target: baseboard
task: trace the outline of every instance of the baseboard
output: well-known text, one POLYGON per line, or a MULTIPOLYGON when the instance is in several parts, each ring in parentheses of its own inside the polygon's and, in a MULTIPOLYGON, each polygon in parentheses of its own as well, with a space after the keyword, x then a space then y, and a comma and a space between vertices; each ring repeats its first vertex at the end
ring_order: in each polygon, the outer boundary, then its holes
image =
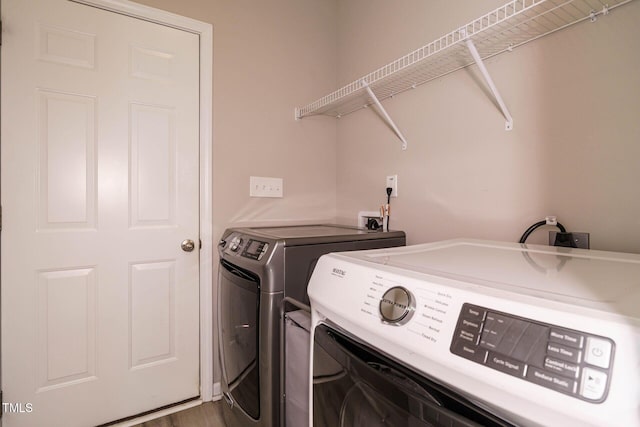
POLYGON ((221 399, 222 397, 221 383, 219 382, 217 382, 213 384, 213 390, 212 401, 217 401, 221 399))

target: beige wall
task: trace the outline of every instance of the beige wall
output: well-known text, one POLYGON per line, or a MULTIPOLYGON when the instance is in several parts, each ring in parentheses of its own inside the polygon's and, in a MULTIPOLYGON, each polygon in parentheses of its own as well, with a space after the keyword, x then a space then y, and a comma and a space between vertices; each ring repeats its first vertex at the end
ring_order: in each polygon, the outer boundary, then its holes
MULTIPOLYGON (((343 221, 354 222, 357 211, 375 209, 384 201, 385 175, 399 174, 399 197, 392 200, 392 228, 405 229, 410 244, 464 236, 515 241, 530 224, 553 214, 570 230, 591 232, 592 248, 640 253, 640 26, 640 2, 633 2, 592 23, 585 22, 487 61, 487 65, 514 118, 514 131, 504 132, 504 119, 487 94, 475 66, 432 82, 383 102, 409 141, 408 151, 402 151, 396 137, 369 108, 339 119, 337 163, 338 215, 343 221)), ((339 85, 346 84, 503 4, 505 0, 474 2, 463 0, 404 0, 400 3, 383 0, 343 0, 339 2, 339 40, 338 57, 339 85)), ((529 242, 546 242, 547 232, 542 230, 531 236, 529 242)))

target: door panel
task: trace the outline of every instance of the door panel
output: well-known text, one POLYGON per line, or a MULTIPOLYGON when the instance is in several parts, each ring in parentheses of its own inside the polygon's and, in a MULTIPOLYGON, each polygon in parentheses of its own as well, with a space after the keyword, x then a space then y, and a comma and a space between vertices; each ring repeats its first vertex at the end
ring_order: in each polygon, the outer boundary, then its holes
POLYGON ((3 40, 1 66, 2 117, 1 190, 3 217, 1 265, 2 305, 2 384, 5 402, 32 404, 32 413, 4 413, 3 426, 55 426, 94 425, 130 416, 199 395, 199 251, 185 252, 179 247, 183 239, 199 240, 199 37, 194 34, 65 0, 2 0, 3 40))
POLYGON ((38 114, 37 130, 40 161, 38 168, 40 179, 38 183, 39 203, 39 229, 95 228, 95 199, 96 195, 95 178, 96 171, 95 164, 95 97, 65 94, 44 90, 37 90, 38 114))
POLYGON ((38 274, 38 311, 39 315, 38 330, 38 343, 36 351, 38 358, 38 392, 44 392, 49 388, 65 386, 96 378, 96 268, 43 271, 38 274))
POLYGON ((175 315, 174 311, 175 297, 175 261, 150 263, 131 265, 130 302, 131 369, 141 369, 155 363, 170 362, 175 360, 175 315))
POLYGON ((130 172, 131 188, 130 196, 131 222, 131 227, 159 226, 170 227, 175 225, 176 198, 175 191, 176 178, 175 173, 176 152, 175 133, 175 121, 172 108, 133 104, 131 108, 130 150, 131 168, 130 172))

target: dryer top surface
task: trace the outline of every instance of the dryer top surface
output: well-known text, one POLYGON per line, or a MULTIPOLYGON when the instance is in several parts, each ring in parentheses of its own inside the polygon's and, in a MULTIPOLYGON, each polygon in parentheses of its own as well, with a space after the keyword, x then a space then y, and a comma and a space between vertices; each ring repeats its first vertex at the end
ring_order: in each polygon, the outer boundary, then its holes
POLYGON ((398 238, 405 238, 405 233, 401 231, 394 231, 386 232, 369 230, 350 226, 335 224, 315 224, 311 225, 300 225, 284 226, 262 227, 253 227, 238 229, 233 229, 249 236, 261 237, 281 241, 287 246, 297 245, 329 243, 347 241, 376 240, 398 238))

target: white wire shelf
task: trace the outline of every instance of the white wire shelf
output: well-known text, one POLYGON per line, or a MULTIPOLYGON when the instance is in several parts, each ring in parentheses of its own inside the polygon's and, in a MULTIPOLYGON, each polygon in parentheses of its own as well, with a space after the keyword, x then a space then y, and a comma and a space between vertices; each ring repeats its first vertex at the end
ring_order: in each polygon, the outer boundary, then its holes
POLYGON ((338 118, 375 103, 367 87, 373 92, 378 100, 383 100, 473 64, 475 62, 465 42, 471 40, 483 60, 489 58, 522 45, 526 43, 585 20, 595 21, 599 15, 606 15, 611 10, 633 0, 512 0, 503 6, 360 78, 328 95, 294 111, 296 119, 319 114, 332 116, 338 118))

